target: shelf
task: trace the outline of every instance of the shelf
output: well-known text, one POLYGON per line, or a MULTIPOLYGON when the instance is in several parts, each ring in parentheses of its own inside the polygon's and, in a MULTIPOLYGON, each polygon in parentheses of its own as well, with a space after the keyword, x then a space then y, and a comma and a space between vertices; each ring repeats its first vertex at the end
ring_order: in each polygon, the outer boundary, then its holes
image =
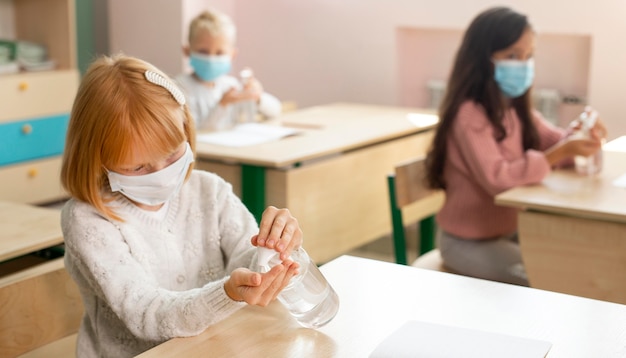
POLYGON ((12 0, 14 31, 15 39, 37 43, 46 46, 49 59, 55 60, 58 70, 77 69, 76 50, 75 7, 74 0, 12 0))

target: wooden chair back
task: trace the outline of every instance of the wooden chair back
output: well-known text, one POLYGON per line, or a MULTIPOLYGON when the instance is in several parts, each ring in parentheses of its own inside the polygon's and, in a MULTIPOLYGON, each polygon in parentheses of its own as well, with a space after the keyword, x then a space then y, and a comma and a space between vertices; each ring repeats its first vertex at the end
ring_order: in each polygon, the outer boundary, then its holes
POLYGON ((395 167, 393 174, 388 175, 388 184, 392 223, 395 254, 397 263, 407 264, 406 245, 404 226, 414 222, 420 222, 420 242, 418 256, 434 249, 435 224, 434 217, 444 203, 444 193, 440 190, 430 190, 425 183, 425 158, 421 157, 400 164, 395 167))
POLYGON ((0 357, 14 357, 28 352, 76 333, 79 328, 84 309, 78 288, 65 269, 63 257, 0 278, 0 357))
POLYGON ((432 195, 436 195, 437 191, 427 188, 425 181, 426 174, 425 161, 424 157, 400 164, 395 167, 395 176, 396 194, 397 206, 401 208, 426 198, 432 195))

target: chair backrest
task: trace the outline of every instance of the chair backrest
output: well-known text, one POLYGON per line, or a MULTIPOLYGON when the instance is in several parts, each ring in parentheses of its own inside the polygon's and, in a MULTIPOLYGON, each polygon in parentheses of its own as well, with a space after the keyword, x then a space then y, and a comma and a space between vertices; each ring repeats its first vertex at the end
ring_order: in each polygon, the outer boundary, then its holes
POLYGON ((14 357, 78 332, 83 312, 83 305, 78 288, 65 269, 62 257, 0 278, 0 357, 14 357))
POLYGON ((404 232, 404 224, 415 222, 420 222, 420 253, 424 253, 434 248, 434 220, 433 215, 437 213, 443 204, 444 198, 443 191, 429 189, 425 182, 425 158, 421 157, 401 163, 394 168, 394 173, 388 176, 388 184, 392 222, 394 244, 396 255, 396 262, 406 264, 406 246, 404 232))
POLYGON ((437 192, 426 187, 425 180, 426 171, 425 166, 425 158, 421 157, 398 165, 395 168, 396 201, 399 208, 403 208, 417 201, 429 197, 437 192))

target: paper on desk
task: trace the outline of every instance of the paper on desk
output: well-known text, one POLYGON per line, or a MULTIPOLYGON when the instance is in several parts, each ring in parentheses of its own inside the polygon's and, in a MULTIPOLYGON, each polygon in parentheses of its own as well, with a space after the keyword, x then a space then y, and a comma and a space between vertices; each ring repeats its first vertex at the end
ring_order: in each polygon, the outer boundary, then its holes
POLYGON ((615 179, 612 183, 615 187, 624 188, 626 188, 626 174, 624 174, 619 177, 615 179))
POLYGON ((196 139, 200 142, 225 146, 238 147, 253 145, 272 141, 292 135, 298 134, 300 130, 280 126, 255 123, 247 123, 238 125, 231 130, 215 132, 204 134, 198 134, 196 139))
POLYGON ((544 341, 470 329, 416 321, 408 321, 377 346, 369 358, 400 358, 404 357, 419 358, 479 358, 496 357, 519 358, 545 358, 552 344, 544 341))

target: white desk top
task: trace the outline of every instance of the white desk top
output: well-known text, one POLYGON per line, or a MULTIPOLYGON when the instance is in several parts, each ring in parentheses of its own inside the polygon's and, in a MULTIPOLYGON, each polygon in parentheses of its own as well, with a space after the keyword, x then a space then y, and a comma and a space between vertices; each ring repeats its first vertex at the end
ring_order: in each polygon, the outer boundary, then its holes
POLYGON ((565 169, 555 170, 539 184, 514 188, 496 196, 495 200, 498 205, 509 206, 552 213, 619 222, 626 222, 626 189, 614 186, 613 181, 622 175, 626 174, 626 152, 605 150, 602 157, 604 162, 602 172, 594 177, 587 177, 579 175, 572 169, 565 169))
POLYGON ((547 341, 553 343, 547 358, 626 357, 626 306, 618 304, 460 276, 349 256, 343 256, 322 266, 322 270, 339 295, 342 306, 333 321, 318 330, 300 328, 279 303, 275 302, 266 308, 248 306, 196 337, 171 340, 141 355, 141 357, 207 356, 218 357, 244 356, 293 357, 366 357, 388 336, 407 321, 413 320, 547 341))
POLYGON ((196 151, 199 158, 279 168, 303 161, 322 157, 408 135, 432 128, 436 123, 434 111, 414 108, 367 105, 363 104, 337 103, 307 108, 287 113, 266 123, 277 124, 300 129, 303 133, 271 142, 244 147, 230 147, 198 142, 196 151), (420 118, 418 114, 430 114, 429 118, 420 118))

